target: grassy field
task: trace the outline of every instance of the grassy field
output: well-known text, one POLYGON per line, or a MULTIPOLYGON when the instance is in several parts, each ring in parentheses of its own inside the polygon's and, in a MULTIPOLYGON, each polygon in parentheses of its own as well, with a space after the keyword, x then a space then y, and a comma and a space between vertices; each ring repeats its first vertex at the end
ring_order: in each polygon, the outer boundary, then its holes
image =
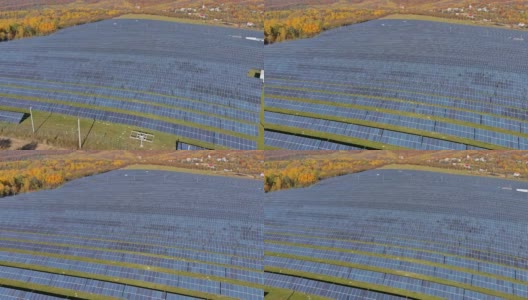
POLYGON ((453 24, 464 25, 468 25, 484 27, 500 28, 517 30, 526 31, 526 30, 505 25, 497 25, 493 23, 478 22, 470 19, 459 19, 444 17, 430 16, 426 15, 410 14, 392 14, 379 19, 387 19, 410 20, 414 20, 427 21, 447 23, 453 24))
MULTIPOLYGON (((149 20, 153 20, 160 21, 181 23, 201 25, 215 26, 226 27, 234 27, 234 24, 226 24, 221 22, 217 22, 209 20, 196 19, 173 17, 166 16, 147 14, 125 14, 115 18, 116 19, 128 19, 149 20)), ((262 32, 262 29, 255 28, 251 27, 244 27, 244 29, 262 32)))
MULTIPOLYGON (((478 177, 483 177, 483 175, 466 170, 457 169, 451 168, 445 168, 426 166, 422 165, 400 164, 390 164, 377 168, 381 170, 385 169, 394 170, 412 170, 439 173, 455 175, 473 176, 478 177)), ((528 181, 528 179, 524 179, 506 178, 502 178, 506 180, 521 181, 528 181)))
POLYGON ((167 166, 161 165, 139 164, 136 164, 127 166, 122 169, 129 170, 148 170, 159 171, 180 172, 203 175, 217 176, 228 177, 245 178, 249 179, 260 180, 261 178, 253 176, 254 175, 240 173, 236 173, 229 171, 220 170, 216 171, 196 169, 191 169, 179 167, 167 166))
MULTIPOLYGON (((152 150, 176 150, 176 141, 179 140, 207 148, 214 148, 213 145, 174 136, 166 133, 158 132, 133 126, 106 122, 83 118, 80 118, 81 136, 81 148, 89 150, 131 150, 135 149, 152 150), (131 139, 130 134, 134 130, 150 133, 155 135, 153 143, 145 143, 143 148, 140 147, 140 141, 131 139)), ((0 122, 0 135, 8 139, 10 138, 34 141, 54 148, 79 149, 79 141, 77 127, 77 118, 72 116, 38 111, 33 110, 33 115, 35 130, 35 134, 33 134, 31 122, 30 118, 25 119, 22 123, 16 124, 0 122)), ((6 110, 13 110, 9 108, 2 108, 6 110)))

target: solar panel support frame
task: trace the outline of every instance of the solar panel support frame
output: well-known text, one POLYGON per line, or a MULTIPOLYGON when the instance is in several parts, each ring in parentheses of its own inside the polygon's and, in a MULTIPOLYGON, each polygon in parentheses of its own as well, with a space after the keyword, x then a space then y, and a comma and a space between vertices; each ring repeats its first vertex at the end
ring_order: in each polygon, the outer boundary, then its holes
POLYGON ((140 147, 143 148, 144 146, 145 145, 142 143, 146 142, 153 143, 154 137, 154 135, 152 134, 147 133, 133 130, 131 133, 130 138, 132 139, 139 140, 140 142, 140 147))

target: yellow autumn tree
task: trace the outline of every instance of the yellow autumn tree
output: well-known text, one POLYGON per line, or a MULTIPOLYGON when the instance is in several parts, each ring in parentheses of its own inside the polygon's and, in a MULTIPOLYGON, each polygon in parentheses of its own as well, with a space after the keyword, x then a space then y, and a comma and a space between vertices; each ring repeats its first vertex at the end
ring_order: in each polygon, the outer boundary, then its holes
POLYGON ((58 185, 64 182, 64 179, 62 175, 58 174, 54 173, 56 174, 50 174, 46 176, 45 180, 46 184, 53 186, 58 185))

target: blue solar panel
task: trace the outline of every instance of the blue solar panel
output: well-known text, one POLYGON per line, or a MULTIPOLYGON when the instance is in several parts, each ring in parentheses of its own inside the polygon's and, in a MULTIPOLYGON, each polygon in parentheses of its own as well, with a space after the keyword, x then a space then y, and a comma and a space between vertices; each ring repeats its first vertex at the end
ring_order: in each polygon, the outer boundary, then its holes
POLYGON ((23 117, 24 117, 24 113, 14 112, 0 110, 0 122, 6 122, 13 123, 17 124, 21 122, 23 117))
POLYGON ((178 150, 208 150, 208 149, 193 145, 181 142, 178 142, 177 149, 178 150))
MULTIPOLYGON (((450 135, 448 149, 461 149, 452 137, 463 138, 514 149, 526 149, 525 143, 517 140, 524 137, 528 120, 526 99, 528 92, 526 87, 528 64, 520 59, 528 54, 524 43, 515 38, 524 34, 517 31, 492 28, 413 20, 376 20, 326 31, 314 38, 269 45, 265 47, 264 56, 266 63, 265 103, 267 111, 289 109, 289 114, 312 114, 307 123, 316 123, 318 118, 338 117, 372 122, 450 135)), ((433 149, 435 143, 421 144, 411 135, 396 137, 392 136, 381 139, 384 143, 416 149, 433 149)), ((336 131, 329 128, 319 128, 322 134, 336 131)), ((287 125, 288 118, 283 122, 278 120, 272 125, 287 125)), ((349 132, 346 136, 359 137, 360 132, 349 132)), ((339 126, 343 129, 348 125, 343 121, 339 126)), ((281 147, 277 141, 273 141, 275 147, 281 147)))
POLYGON ((168 296, 166 291, 101 281, 96 276, 101 275, 215 294, 255 300, 264 298, 262 289, 249 287, 253 284, 263 284, 263 254, 262 207, 257 198, 262 184, 252 180, 169 172, 142 170, 120 170, 76 180, 68 183, 59 189, 19 195, 0 200, 0 248, 0 261, 63 270, 71 270, 91 274, 93 280, 52 273, 40 277, 40 271, 8 268, 9 272, 0 273, 0 278, 5 278, 10 273, 18 280, 129 299, 179 299, 178 295, 168 296), (222 279, 234 280, 233 284, 225 284, 222 279))
MULTIPOLYGON (((485 289, 523 298, 528 294, 528 252, 524 247, 528 235, 525 215, 528 208, 526 194, 516 191, 524 187, 525 183, 498 179, 453 175, 430 172, 399 170, 373 170, 325 180, 309 188, 268 193, 265 197, 265 214, 266 266, 333 277, 400 289, 450 299, 485 299, 491 297, 485 289), (465 283, 464 288, 454 286, 465 283), (445 284, 446 280, 456 284, 445 284)), ((315 278, 302 284, 290 285, 295 290, 317 294, 338 293, 338 284, 328 285, 320 289, 313 289, 320 281, 315 278)), ((302 280, 291 274, 282 280, 302 280)), ((284 287, 276 278, 269 285, 284 287)), ((266 280, 282 275, 266 274, 266 280)))

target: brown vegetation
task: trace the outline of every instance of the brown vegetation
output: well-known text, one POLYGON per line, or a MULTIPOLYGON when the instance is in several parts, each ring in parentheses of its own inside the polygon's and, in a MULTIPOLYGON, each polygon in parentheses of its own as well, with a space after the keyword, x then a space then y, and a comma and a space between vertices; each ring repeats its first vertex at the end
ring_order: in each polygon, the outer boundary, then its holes
POLYGON ((524 0, 482 0, 476 1, 434 0, 407 0, 397 1, 373 0, 351 1, 317 0, 291 0, 283 1, 267 0, 264 29, 266 44, 292 39, 312 37, 325 30, 375 19, 394 14, 411 14, 461 20, 470 23, 524 29, 519 24, 528 24, 528 8, 524 0))
POLYGON ((78 178, 97 174, 133 165, 142 165, 152 168, 156 166, 167 167, 172 167, 178 170, 199 170, 206 174, 228 176, 242 176, 248 178, 261 179, 263 155, 260 151, 153 151, 92 151, 88 152, 82 151, 36 151, 9 151, 1 152, 0 159, 0 197, 44 189, 55 188, 68 181, 78 178))
POLYGON ((266 192, 299 187, 306 187, 324 179, 347 174, 355 173, 390 165, 396 167, 401 166, 407 168, 414 166, 422 170, 439 170, 459 174, 496 177, 509 179, 528 180, 528 151, 364 151, 336 152, 332 151, 326 152, 294 152, 290 153, 283 151, 266 155, 265 172, 265 184, 264 188, 266 192))
POLYGON ((295 10, 273 11, 266 12, 266 18, 264 24, 265 43, 268 44, 287 40, 312 37, 325 30, 340 26, 352 24, 382 17, 388 14, 388 10, 352 9, 348 8, 338 9, 320 9, 311 8, 304 10, 295 10))
POLYGON ((201 1, 200 2, 183 0, 175 1, 155 1, 147 0, 139 1, 119 0, 84 0, 80 1, 66 0, 55 1, 47 0, 40 0, 32 3, 12 0, 0 4, 0 42, 4 41, 29 37, 46 35, 54 32, 59 29, 81 24, 113 18, 117 16, 131 13, 159 15, 173 17, 202 20, 206 22, 243 27, 262 28, 263 20, 263 4, 261 0, 250 0, 246 1, 232 0, 219 1, 215 0, 201 1), (190 9, 184 11, 180 9, 190 9))
POLYGON ((115 10, 92 9, 84 8, 76 9, 51 9, 35 10, 13 11, 0 12, 0 42, 3 41, 50 34, 58 29, 67 27, 110 18, 119 15, 119 11, 115 10))

